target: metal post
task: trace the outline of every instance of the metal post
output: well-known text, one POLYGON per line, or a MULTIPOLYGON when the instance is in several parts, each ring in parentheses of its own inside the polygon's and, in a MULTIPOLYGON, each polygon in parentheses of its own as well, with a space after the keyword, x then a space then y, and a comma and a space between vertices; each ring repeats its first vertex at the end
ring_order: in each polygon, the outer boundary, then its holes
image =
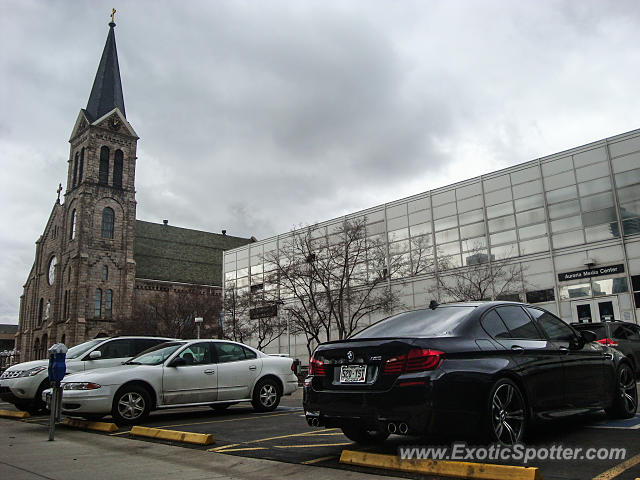
POLYGON ((48 440, 53 442, 55 431, 55 424, 58 417, 59 403, 59 396, 60 386, 59 382, 54 382, 52 385, 51 402, 49 407, 50 409, 49 437, 48 440))

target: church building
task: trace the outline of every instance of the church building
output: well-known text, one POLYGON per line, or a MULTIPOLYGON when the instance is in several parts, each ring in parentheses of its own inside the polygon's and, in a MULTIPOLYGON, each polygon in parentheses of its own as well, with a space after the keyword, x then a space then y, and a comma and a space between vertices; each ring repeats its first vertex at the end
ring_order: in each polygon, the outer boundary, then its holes
POLYGON ((66 187, 62 202, 60 198, 61 186, 43 233, 36 243, 35 259, 20 299, 19 328, 16 337, 16 347, 21 353, 21 362, 46 357, 48 347, 59 341, 71 346, 92 338, 117 333, 116 323, 117 319, 131 319, 137 299, 149 299, 150 293, 189 286, 200 288, 207 295, 220 296, 223 251, 250 243, 250 239, 181 228, 142 221, 136 219, 135 181, 137 135, 131 124, 127 121, 114 32, 115 24, 112 19, 104 49, 86 108, 80 110, 71 134, 66 187))

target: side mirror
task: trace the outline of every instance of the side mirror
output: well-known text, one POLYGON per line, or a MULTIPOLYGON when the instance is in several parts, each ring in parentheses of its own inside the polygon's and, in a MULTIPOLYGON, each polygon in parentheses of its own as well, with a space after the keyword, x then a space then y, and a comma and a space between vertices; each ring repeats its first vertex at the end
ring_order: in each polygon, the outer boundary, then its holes
POLYGON ((185 360, 183 358, 177 357, 169 363, 168 367, 175 367, 184 366, 187 364, 185 360))
POLYGON ((581 333, 582 337, 586 343, 592 342, 597 340, 597 336, 596 333, 590 330, 582 330, 581 333))
POLYGON ((101 357, 102 356, 100 351, 96 350, 93 350, 89 355, 89 359, 92 360, 100 359, 101 357))

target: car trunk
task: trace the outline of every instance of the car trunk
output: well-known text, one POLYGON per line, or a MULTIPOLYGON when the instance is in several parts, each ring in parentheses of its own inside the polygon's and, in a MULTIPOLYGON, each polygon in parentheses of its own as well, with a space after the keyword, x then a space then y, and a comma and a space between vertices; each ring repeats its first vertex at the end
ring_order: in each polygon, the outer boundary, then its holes
POLYGON ((322 363, 324 371, 324 376, 314 375, 314 385, 315 389, 338 390, 385 390, 391 387, 396 378, 403 372, 399 363, 405 358, 413 346, 414 339, 396 339, 368 339, 333 342, 321 345, 314 355, 314 360, 322 363))

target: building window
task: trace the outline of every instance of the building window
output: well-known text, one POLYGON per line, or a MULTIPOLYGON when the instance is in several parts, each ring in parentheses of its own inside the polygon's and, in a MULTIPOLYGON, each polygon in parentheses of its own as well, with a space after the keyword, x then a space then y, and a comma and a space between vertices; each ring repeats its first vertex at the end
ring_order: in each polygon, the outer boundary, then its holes
POLYGON ((76 186, 77 179, 78 167, 79 153, 76 152, 74 162, 73 170, 72 187, 76 186))
POLYGON ((108 279, 108 267, 105 265, 104 264, 102 271, 102 281, 107 281, 108 279))
POLYGON ((68 303, 69 291, 67 290, 66 289, 64 294, 63 309, 63 320, 65 320, 67 319, 68 309, 68 303))
POLYGON ((122 150, 118 149, 115 153, 114 158, 113 184, 114 188, 122 188, 123 161, 123 154, 122 150))
POLYGON ((70 225, 70 231, 69 238, 70 240, 74 240, 75 236, 76 222, 76 211, 75 208, 72 212, 71 216, 70 225))
POLYGON ((70 265, 68 269, 67 281, 70 282, 71 280, 72 268, 70 265))
POLYGON ((33 349, 34 359, 39 359, 40 355, 40 342, 38 338, 36 338, 33 349))
POLYGON ((94 301, 94 318, 99 318, 101 313, 102 299, 102 290, 100 289, 96 289, 94 301))
POLYGON ((102 146, 100 152, 98 184, 108 185, 109 169, 109 148, 105 146, 102 146))
POLYGON ((41 298, 39 302, 38 315, 38 325, 39 327, 42 323, 43 318, 44 302, 43 298, 41 298))
POLYGON ((114 235, 114 211, 109 207, 105 207, 102 214, 101 237, 106 238, 113 239, 114 235))
POLYGON ((112 316, 112 302, 113 292, 111 289, 107 289, 109 290, 106 290, 105 301, 105 318, 111 318, 112 316))
POLYGON ((634 275, 636 276, 631 276, 632 286, 635 304, 636 309, 640 309, 640 275, 634 275))
POLYGON ((62 334, 61 338, 60 343, 64 344, 66 340, 66 335, 64 334, 62 334))
POLYGON ((82 181, 83 174, 84 156, 84 147, 81 149, 79 166, 78 175, 78 186, 82 181))
POLYGON ((44 334, 42 338, 41 345, 41 349, 40 358, 45 359, 48 357, 48 351, 47 353, 48 343, 48 338, 47 334, 44 334))
POLYGON ((534 304, 532 303, 537 303, 550 302, 555 300, 555 295, 553 287, 552 289, 548 289, 540 290, 536 291, 526 292, 526 297, 527 303, 534 304))

